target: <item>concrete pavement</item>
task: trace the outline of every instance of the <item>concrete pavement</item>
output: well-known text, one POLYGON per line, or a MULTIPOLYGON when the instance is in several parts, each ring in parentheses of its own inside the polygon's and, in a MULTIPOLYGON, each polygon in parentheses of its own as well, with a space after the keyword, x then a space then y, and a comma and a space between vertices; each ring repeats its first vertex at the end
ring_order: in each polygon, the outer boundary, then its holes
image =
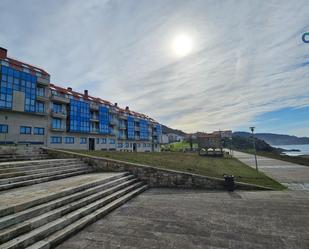
POLYGON ((111 249, 118 248, 133 249, 142 248, 149 249, 154 248, 163 249, 217 249, 222 248, 253 249, 281 248, 298 249, 309 248, 309 221, 308 217, 309 197, 309 191, 238 191, 233 193, 175 189, 150 189, 132 200, 100 220, 89 226, 57 247, 57 249, 102 249, 106 248, 111 249))
MULTIPOLYGON (((284 161, 274 159, 260 156, 257 156, 259 170, 263 172, 267 175, 276 180, 287 187, 292 190, 309 190, 309 166, 305 166, 284 161)), ((255 168, 254 155, 240 152, 236 151, 233 151, 233 156, 251 167, 255 168)))

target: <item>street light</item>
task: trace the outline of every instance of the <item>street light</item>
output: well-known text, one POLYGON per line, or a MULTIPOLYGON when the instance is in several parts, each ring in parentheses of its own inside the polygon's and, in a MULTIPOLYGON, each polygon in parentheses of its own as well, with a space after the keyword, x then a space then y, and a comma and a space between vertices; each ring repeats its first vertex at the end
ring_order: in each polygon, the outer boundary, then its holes
POLYGON ((255 142, 254 131, 255 127, 249 127, 252 133, 253 145, 254 149, 255 161, 256 170, 258 173, 258 165, 257 161, 256 148, 255 142))

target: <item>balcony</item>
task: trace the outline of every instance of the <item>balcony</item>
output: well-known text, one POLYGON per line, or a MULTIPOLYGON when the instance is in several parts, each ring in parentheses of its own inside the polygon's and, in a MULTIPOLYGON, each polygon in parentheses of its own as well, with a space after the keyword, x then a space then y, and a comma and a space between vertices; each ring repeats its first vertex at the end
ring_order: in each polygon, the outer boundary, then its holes
POLYGON ((124 134, 119 134, 118 137, 118 139, 122 139, 123 140, 127 139, 127 136, 124 134))
POLYGON ((51 112, 51 116, 57 118, 62 118, 63 119, 67 117, 67 115, 66 111, 61 112, 57 112, 52 110, 51 112))
POLYGON ((94 115, 95 116, 91 116, 90 119, 90 121, 95 122, 99 122, 99 117, 94 115))
POLYGON ((117 125, 118 124, 118 120, 115 118, 113 118, 109 120, 109 123, 112 125, 117 125))
POLYGON ((135 131, 140 131, 140 127, 139 126, 135 126, 134 130, 135 128, 135 131))
POLYGON ((118 134, 117 130, 111 129, 110 131, 110 135, 117 135, 118 134))
POLYGON ((126 129, 126 125, 124 124, 119 124, 119 129, 123 130, 126 129))
POLYGON ((54 131, 58 132, 62 132, 66 131, 66 127, 64 126, 62 126, 57 128, 55 127, 51 127, 51 130, 54 131))
POLYGON ((43 95, 37 95, 36 98, 37 100, 46 102, 50 100, 49 99, 47 96, 43 95))
POLYGON ((99 110, 99 105, 98 104, 90 103, 90 110, 99 110))
POLYGON ((48 86, 50 82, 49 78, 38 77, 37 79, 37 83, 45 86, 48 86))
POLYGON ((90 133, 94 134, 98 134, 99 133, 99 129, 97 128, 91 128, 90 131, 90 133))
POLYGON ((68 97, 55 95, 51 95, 51 100, 54 101, 68 104, 69 102, 70 104, 70 99, 68 97))
POLYGON ((120 119, 127 120, 127 116, 123 114, 120 114, 119 117, 120 119))

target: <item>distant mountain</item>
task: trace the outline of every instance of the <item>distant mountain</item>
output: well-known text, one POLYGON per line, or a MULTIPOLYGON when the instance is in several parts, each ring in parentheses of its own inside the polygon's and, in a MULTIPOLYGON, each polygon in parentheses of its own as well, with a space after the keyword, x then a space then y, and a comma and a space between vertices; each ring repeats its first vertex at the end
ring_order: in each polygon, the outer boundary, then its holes
POLYGON ((172 133, 176 134, 180 136, 185 136, 188 134, 184 132, 183 131, 171 128, 164 125, 162 125, 162 133, 165 134, 172 133))
MULTIPOLYGON (((288 135, 279 134, 267 133, 256 133, 255 136, 259 139, 266 141, 268 144, 276 146, 277 145, 286 145, 305 144, 309 144, 309 137, 300 137, 288 135)), ((238 136, 247 138, 251 136, 251 133, 247 132, 235 132, 234 131, 233 136, 238 136)))

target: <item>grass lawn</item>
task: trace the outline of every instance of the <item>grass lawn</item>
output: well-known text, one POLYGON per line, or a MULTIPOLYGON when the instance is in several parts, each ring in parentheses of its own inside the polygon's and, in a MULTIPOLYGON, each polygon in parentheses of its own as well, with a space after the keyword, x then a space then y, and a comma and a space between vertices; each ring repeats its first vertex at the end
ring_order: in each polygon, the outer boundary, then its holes
MULTIPOLYGON (((164 145, 162 145, 162 148, 167 149, 169 149, 171 151, 183 151, 185 149, 190 149, 190 143, 188 142, 183 141, 181 142, 176 142, 164 145)), ((198 148, 198 147, 197 143, 193 143, 193 148, 198 148)))
MULTIPOLYGON (((285 161, 289 162, 303 165, 308 166, 309 166, 309 156, 295 156, 281 155, 277 153, 273 152, 262 152, 260 151, 256 153, 258 154, 258 155, 271 158, 285 161)), ((252 150, 245 150, 247 151, 242 151, 244 152, 254 154, 254 151, 252 150)))
POLYGON ((89 155, 105 157, 134 163, 138 163, 157 167, 199 174, 207 176, 222 178, 224 174, 234 175, 236 181, 264 186, 273 188, 277 190, 281 190, 285 188, 274 180, 261 173, 257 173, 254 169, 231 157, 215 158, 202 157, 195 153, 170 152, 150 153, 115 152, 99 151, 87 151, 73 150, 76 152, 89 155))

